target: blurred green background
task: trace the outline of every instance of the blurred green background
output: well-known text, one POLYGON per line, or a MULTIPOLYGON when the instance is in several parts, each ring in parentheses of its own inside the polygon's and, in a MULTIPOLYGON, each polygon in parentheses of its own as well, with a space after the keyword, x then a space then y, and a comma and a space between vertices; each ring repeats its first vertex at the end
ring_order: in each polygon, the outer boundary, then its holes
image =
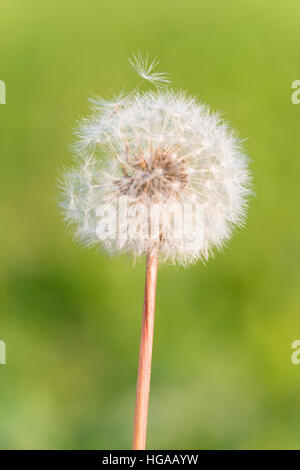
POLYGON ((7 104, 0 106, 1 197, 0 338, 7 344, 7 365, 0 365, 0 447, 4 449, 124 449, 130 447, 131 441, 144 280, 144 260, 135 266, 125 257, 111 259, 76 245, 63 223, 57 206, 56 181, 58 169, 72 160, 68 149, 76 119, 88 113, 86 98, 93 92, 104 96, 109 90, 133 87, 137 81, 126 60, 133 50, 147 51, 161 60, 161 70, 170 72, 173 86, 186 89, 218 109, 247 140, 244 144, 250 156, 257 197, 252 200, 246 229, 239 232, 223 253, 219 254, 205 266, 199 264, 187 269, 165 266, 159 272, 149 425, 148 448, 171 449, 262 449, 300 448, 300 367, 291 363, 291 341, 300 338, 299 157, 300 106, 291 103, 291 82, 300 78, 299 53, 300 39, 299 24, 300 6, 298 1, 245 0, 209 1, 192 0, 58 1, 1 0, 0 31, 0 77, 7 85, 7 104))

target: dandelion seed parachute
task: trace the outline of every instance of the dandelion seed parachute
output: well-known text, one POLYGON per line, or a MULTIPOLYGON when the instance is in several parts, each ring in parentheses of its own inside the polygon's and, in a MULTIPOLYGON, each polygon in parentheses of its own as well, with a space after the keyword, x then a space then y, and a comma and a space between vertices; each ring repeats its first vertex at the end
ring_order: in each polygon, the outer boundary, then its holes
MULTIPOLYGON (((91 116, 81 122, 76 130, 77 138, 73 148, 78 161, 73 169, 66 171, 62 182, 63 198, 62 204, 66 220, 75 225, 76 237, 87 246, 100 245, 109 253, 128 252, 136 256, 146 253, 156 244, 162 259, 185 265, 200 259, 206 261, 215 249, 220 249, 230 237, 235 226, 243 225, 247 206, 247 199, 251 191, 247 159, 235 134, 219 116, 211 112, 208 107, 182 92, 158 88, 154 91, 138 92, 117 96, 110 102, 99 99, 91 102, 91 116), (180 239, 170 237, 170 227, 161 225, 157 238, 151 239, 147 236, 148 216, 141 210, 118 227, 121 238, 100 240, 97 231, 97 210, 100 205, 106 203, 112 204, 119 211, 118 199, 126 195, 129 207, 138 204, 151 208, 155 203, 161 206, 163 220, 172 220, 175 202, 177 207, 188 204, 193 206, 200 205, 202 209, 201 225, 191 224, 190 232, 180 239), (194 248, 187 242, 195 237, 197 231, 203 231, 201 244, 194 248), (134 239, 125 236, 131 229, 131 224, 138 225, 140 235, 134 239)), ((137 55, 130 62, 141 77, 159 86, 167 83, 166 75, 153 72, 156 63, 137 55)), ((124 220, 119 212, 119 219, 124 220)))
POLYGON ((140 77, 159 87, 163 87, 170 82, 166 73, 158 72, 153 71, 159 63, 158 59, 154 59, 150 62, 148 54, 144 57, 139 51, 136 55, 134 52, 132 56, 133 57, 129 58, 129 62, 132 67, 140 77))

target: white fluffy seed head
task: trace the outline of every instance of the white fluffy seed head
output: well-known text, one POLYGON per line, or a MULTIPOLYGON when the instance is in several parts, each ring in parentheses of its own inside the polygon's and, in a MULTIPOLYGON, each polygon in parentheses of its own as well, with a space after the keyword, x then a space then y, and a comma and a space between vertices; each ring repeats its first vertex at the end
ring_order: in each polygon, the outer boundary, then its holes
MULTIPOLYGON (((78 161, 72 169, 65 171, 61 183, 63 194, 62 203, 65 219, 75 225, 76 238, 88 246, 101 245, 108 253, 129 252, 137 256, 145 253, 157 244, 162 259, 187 264, 200 259, 207 260, 215 248, 220 249, 230 237, 234 227, 243 225, 250 188, 250 179, 246 158, 242 151, 239 140, 219 116, 210 112, 209 108, 183 93, 167 89, 157 91, 138 92, 114 97, 113 103, 99 99, 92 102, 92 115, 80 123, 76 131, 77 138, 73 148, 78 161), (174 217, 186 206, 192 209, 200 206, 202 217, 195 222, 193 214, 184 218, 184 236, 178 237, 173 234, 174 217), (108 224, 116 227, 116 237, 99 237, 99 208, 107 203, 115 209, 106 215, 108 224), (157 231, 149 237, 149 212, 155 207, 160 207, 160 217, 157 231), (127 202, 126 210, 135 212, 129 217, 119 199, 125 197, 127 202), (201 232, 200 242, 194 245, 189 242, 201 232), (134 237, 127 236, 134 231, 139 234, 134 237), (148 210, 137 210, 137 205, 148 210)), ((152 76, 154 65, 142 60, 141 56, 134 56, 133 61, 140 75, 153 82, 161 77, 165 81, 165 74, 152 76)))

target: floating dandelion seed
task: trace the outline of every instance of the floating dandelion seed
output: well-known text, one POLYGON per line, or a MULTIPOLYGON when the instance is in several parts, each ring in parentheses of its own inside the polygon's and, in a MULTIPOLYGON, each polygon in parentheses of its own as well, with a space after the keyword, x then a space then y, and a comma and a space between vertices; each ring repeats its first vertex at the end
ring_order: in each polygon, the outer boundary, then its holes
MULTIPOLYGON (((154 318, 155 295, 158 259, 187 265, 200 259, 205 262, 213 252, 214 248, 220 249, 230 237, 235 226, 243 226, 247 205, 247 199, 250 194, 250 177, 246 159, 237 136, 218 115, 210 112, 208 107, 182 92, 177 92, 166 88, 162 90, 139 92, 136 88, 132 93, 114 96, 111 101, 101 99, 91 100, 92 115, 80 123, 76 131, 77 139, 73 148, 79 163, 73 169, 66 171, 61 183, 63 192, 62 205, 66 220, 74 225, 76 238, 87 246, 100 245, 110 254, 126 252, 135 256, 146 255, 146 281, 134 427, 133 449, 145 449, 154 318)), ((160 88, 169 82, 165 73, 152 72, 158 63, 138 53, 128 61, 142 78, 160 88)))
POLYGON ((166 73, 158 72, 153 72, 154 69, 159 65, 159 61, 155 58, 150 62, 148 52, 144 58, 140 51, 136 53, 137 54, 133 53, 131 58, 129 58, 129 63, 137 73, 139 76, 155 85, 155 86, 160 87, 167 85, 170 81, 166 73))

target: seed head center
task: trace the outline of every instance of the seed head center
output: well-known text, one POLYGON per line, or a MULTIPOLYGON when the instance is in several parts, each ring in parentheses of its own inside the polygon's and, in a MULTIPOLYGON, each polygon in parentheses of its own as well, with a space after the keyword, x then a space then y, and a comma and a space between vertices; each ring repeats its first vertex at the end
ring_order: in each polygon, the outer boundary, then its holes
POLYGON ((123 178, 116 181, 117 186, 122 195, 126 195, 135 197, 139 197, 143 195, 155 200, 167 199, 172 196, 178 196, 185 186, 187 182, 187 174, 185 168, 185 164, 183 160, 179 160, 176 156, 165 150, 155 150, 147 160, 142 156, 130 165, 130 172, 123 178))

